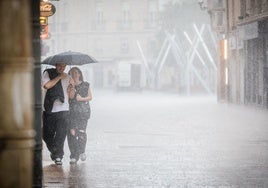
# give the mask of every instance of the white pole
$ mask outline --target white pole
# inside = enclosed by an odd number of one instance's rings
[[[217,68],[213,59],[208,49],[206,44],[203,39],[203,38],[198,30],[197,26],[194,24],[193,25],[194,29],[196,32],[200,40],[203,47],[204,48],[207,55],[214,69],[217,70]],[[202,28],[204,26],[203,24]]]

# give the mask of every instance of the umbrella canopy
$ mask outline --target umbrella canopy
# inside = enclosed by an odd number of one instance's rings
[[[68,51],[67,52],[63,52],[49,57],[45,59],[42,63],[43,64],[54,65],[58,63],[64,63],[68,65],[81,65],[93,63],[97,63],[97,60],[94,58],[86,54],[78,52]]]

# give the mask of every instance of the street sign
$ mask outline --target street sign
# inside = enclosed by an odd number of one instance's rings
[[[51,3],[47,2],[40,2],[40,16],[43,17],[47,17],[51,16],[55,14],[56,10],[55,6]]]

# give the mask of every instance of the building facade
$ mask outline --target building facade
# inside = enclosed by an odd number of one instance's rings
[[[158,31],[158,17],[159,9],[158,0],[145,0],[141,1],[131,0],[111,0],[107,1],[101,0],[82,0],[74,2],[70,0],[63,1],[53,2],[56,8],[56,14],[49,19],[49,28],[50,38],[43,40],[43,46],[49,46],[49,52],[44,54],[43,58],[64,51],[70,50],[83,52],[91,55],[97,59],[100,63],[90,66],[89,71],[84,74],[88,74],[90,80],[94,87],[113,87],[120,86],[121,75],[125,72],[120,72],[122,69],[120,63],[128,63],[131,70],[123,69],[132,73],[123,86],[130,87],[144,87],[146,83],[146,74],[145,69],[137,43],[142,47],[142,52],[149,60],[152,55],[151,48],[155,44],[155,35]],[[137,84],[136,78],[140,80]]]
[[[200,1],[200,4],[207,9],[210,15],[212,29],[218,33],[219,51],[218,65],[219,69],[218,86],[218,99],[225,101],[235,103],[268,108],[268,76],[267,72],[268,58],[268,4],[267,0],[210,0],[206,1]]]

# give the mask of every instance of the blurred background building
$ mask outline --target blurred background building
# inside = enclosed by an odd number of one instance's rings
[[[245,104],[267,108],[268,106],[268,22],[268,0],[240,0],[236,1],[232,0],[209,0],[205,1],[201,0],[198,2],[203,9],[207,9],[210,15],[212,29],[217,33],[219,45],[218,80],[218,98],[224,101],[241,104]]]
[[[65,51],[70,50],[83,52],[92,55],[99,61],[99,65],[90,65],[88,74],[94,87],[107,88],[118,86],[132,87],[138,89],[144,86],[144,77],[145,71],[140,57],[140,53],[136,43],[139,41],[143,47],[143,50],[146,55],[150,55],[151,49],[155,44],[155,35],[159,26],[158,22],[159,8],[157,0],[133,1],[120,1],[116,0],[104,1],[85,0],[75,2],[67,0],[54,3],[56,7],[57,11],[55,15],[49,19],[49,28],[50,38],[43,40],[43,47],[49,48],[49,52],[43,53],[44,57],[48,55],[52,55],[61,51]]]
[[[196,0],[185,1],[149,0],[138,1],[134,0],[126,0],[122,1],[116,0],[105,1],[97,0],[90,0],[78,1],[74,3],[70,0],[63,1],[51,1],[55,6],[57,11],[48,21],[48,37],[42,40],[42,59],[60,52],[70,50],[83,52],[94,56],[99,62],[98,64],[90,65],[85,69],[84,73],[91,83],[92,87],[99,88],[107,88],[119,90],[136,90],[149,89],[185,93],[189,94],[195,92],[214,94],[216,93],[216,48],[214,47],[217,43],[212,44],[214,35],[210,30],[208,15],[205,11],[201,11]],[[191,62],[191,66],[187,66],[187,62]],[[199,30],[200,33],[196,33],[195,29]],[[213,60],[213,65],[209,64]],[[205,42],[211,43],[206,45]]]

